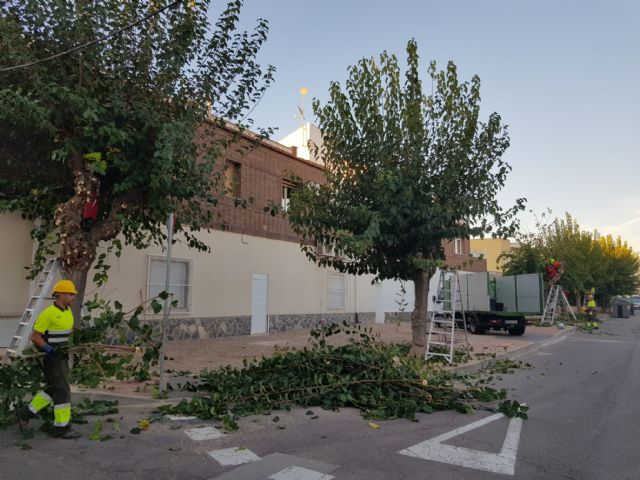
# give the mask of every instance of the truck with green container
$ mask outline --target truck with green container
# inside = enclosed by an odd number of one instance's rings
[[[487,272],[478,272],[458,271],[459,287],[455,289],[456,271],[438,269],[430,281],[428,299],[428,312],[448,310],[454,310],[456,318],[461,322],[464,311],[467,327],[471,333],[481,335],[490,330],[505,330],[511,335],[523,335],[526,328],[525,317],[542,315],[544,307],[544,290],[542,274],[536,273],[504,276]],[[455,296],[455,306],[451,301],[451,296]]]

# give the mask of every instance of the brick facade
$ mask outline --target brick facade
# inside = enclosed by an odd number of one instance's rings
[[[291,175],[309,181],[324,183],[323,167],[319,164],[295,156],[295,148],[289,148],[272,141],[264,141],[257,145],[243,139],[239,146],[248,148],[242,149],[235,145],[228,149],[223,157],[224,161],[221,166],[228,161],[236,162],[240,168],[240,197],[246,199],[253,196],[254,202],[243,208],[234,206],[233,198],[226,196],[222,197],[216,210],[220,215],[220,223],[231,232],[294,242],[300,241],[292,230],[287,219],[281,214],[274,216],[262,209],[271,202],[281,206],[283,186]],[[487,261],[470,257],[470,239],[462,239],[462,254],[454,254],[453,242],[447,241],[442,243],[449,267],[461,267],[465,270],[478,272],[487,270]],[[222,135],[229,136],[228,132]]]
[[[322,165],[296,157],[291,149],[269,141],[263,142],[259,145],[253,145],[244,139],[240,145],[235,145],[229,148],[222,158],[226,161],[237,162],[240,170],[240,197],[244,199],[253,198],[253,202],[245,208],[234,206],[234,198],[224,195],[215,211],[220,214],[220,225],[224,225],[231,232],[294,242],[298,242],[298,238],[291,228],[287,219],[281,214],[273,216],[268,212],[264,213],[264,207],[273,202],[280,207],[282,198],[282,188],[288,178],[292,176],[319,183],[324,181]],[[237,147],[247,147],[246,151]]]
[[[461,267],[462,270],[476,272],[487,272],[487,260],[475,258],[470,256],[470,239],[462,239],[462,254],[454,254],[454,246],[452,241],[444,241],[443,243],[444,253],[448,266],[453,267]]]

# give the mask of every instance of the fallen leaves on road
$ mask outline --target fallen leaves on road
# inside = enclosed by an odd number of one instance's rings
[[[149,420],[145,419],[143,419],[138,422],[138,425],[140,429],[145,431],[149,429],[150,425],[150,424]]]

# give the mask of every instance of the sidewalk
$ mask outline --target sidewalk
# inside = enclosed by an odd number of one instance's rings
[[[205,368],[210,370],[225,366],[242,367],[244,361],[271,355],[277,350],[302,348],[309,343],[309,330],[293,330],[265,335],[229,337],[198,340],[172,341],[167,346],[165,368],[181,378],[188,372],[196,374]],[[525,334],[519,337],[511,336],[506,332],[491,332],[484,335],[467,335],[471,348],[472,360],[464,364],[453,367],[456,371],[471,372],[479,369],[498,358],[521,355],[537,349],[542,345],[556,337],[567,334],[574,330],[571,326],[562,331],[555,327],[542,327],[528,326]],[[151,398],[151,388],[142,383],[125,381],[110,383],[105,389],[79,390],[91,394],[121,395],[147,399]],[[398,324],[371,325],[374,335],[378,335],[381,341],[391,343],[411,343],[411,326],[409,322],[402,322]],[[348,335],[335,335],[326,340],[333,344],[345,344],[348,340]],[[175,395],[185,395],[175,391]]]
[[[244,359],[250,360],[273,354],[276,349],[301,348],[309,343],[309,330],[294,330],[264,335],[217,338],[205,340],[196,340],[174,341],[167,345],[167,368],[177,371],[190,371],[196,373],[205,368],[212,369],[226,365],[241,367]],[[506,332],[491,332],[484,335],[467,335],[475,358],[508,352],[547,340],[559,332],[558,327],[542,327],[528,326],[524,335],[519,337],[511,336]],[[409,322],[402,322],[398,324],[371,325],[374,334],[378,334],[382,341],[390,343],[411,343],[411,326]],[[333,344],[347,343],[348,335],[337,335],[326,339]]]

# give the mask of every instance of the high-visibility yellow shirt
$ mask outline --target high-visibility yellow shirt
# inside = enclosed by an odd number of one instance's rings
[[[592,308],[596,308],[596,304],[595,300],[591,300],[587,303],[587,307]]]
[[[72,312],[70,308],[62,309],[54,304],[43,310],[37,318],[34,326],[34,330],[42,334],[47,342],[51,344],[67,344],[70,335],[73,331],[73,326],[74,322]]]

